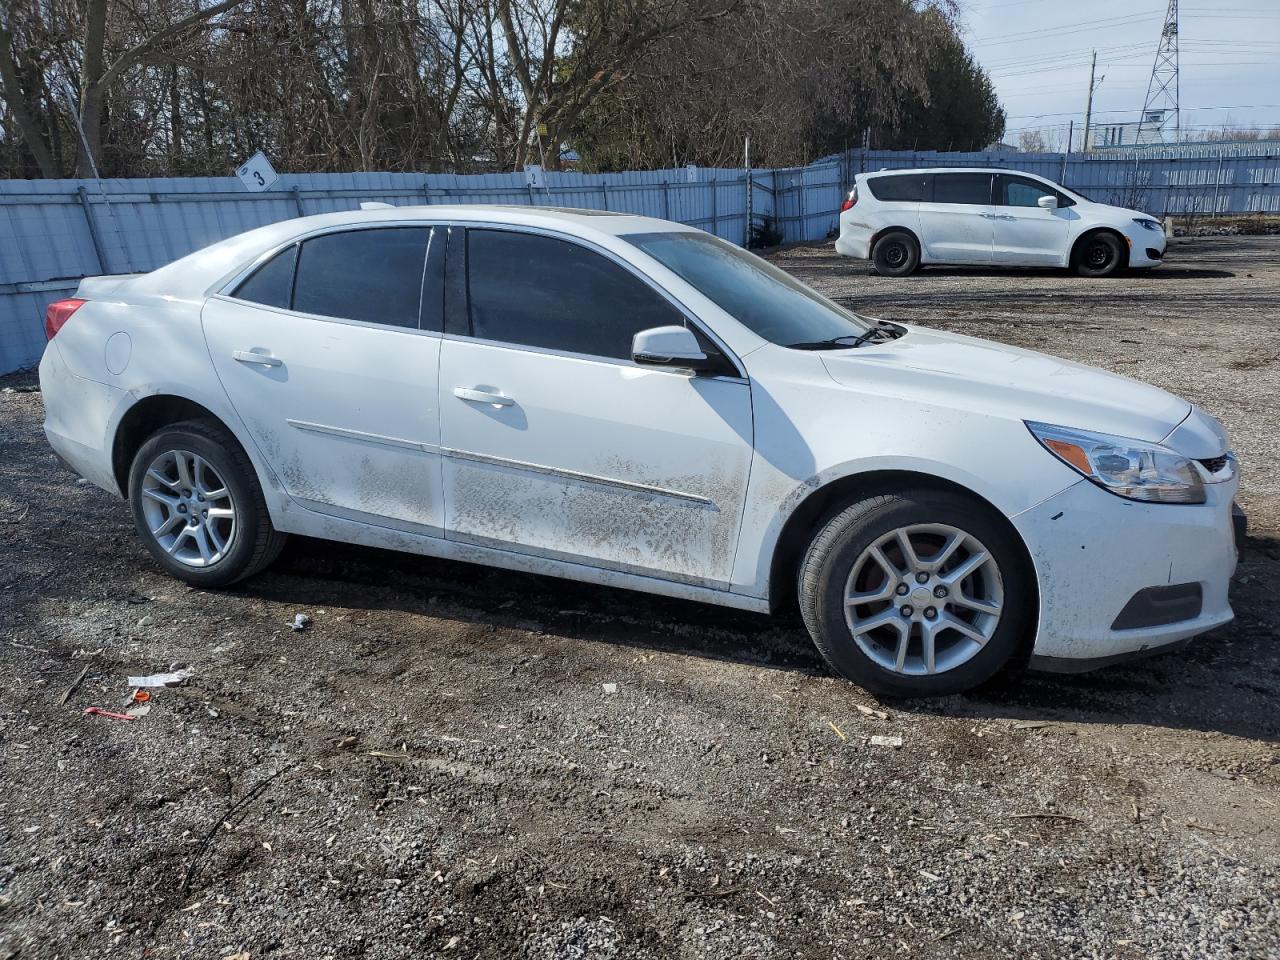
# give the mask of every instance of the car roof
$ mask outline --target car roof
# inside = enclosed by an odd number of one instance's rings
[[[696,228],[666,220],[621,212],[529,205],[477,204],[425,204],[410,206],[392,206],[334,212],[291,219],[269,224],[218,242],[131,281],[130,289],[140,294],[203,290],[273,249],[315,233],[345,227],[361,227],[379,224],[411,226],[417,223],[454,223],[542,228],[589,240],[605,241],[620,235],[659,232],[696,232]]]
[[[999,168],[970,166],[972,167],[939,167],[888,169],[866,172],[865,177],[875,177],[887,175],[953,173],[1008,173],[1032,177],[1044,180],[1043,176],[1028,171],[1004,167]]]

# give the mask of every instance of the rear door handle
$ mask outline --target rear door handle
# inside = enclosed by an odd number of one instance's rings
[[[232,355],[233,359],[242,363],[259,365],[267,367],[280,367],[284,361],[269,354],[261,353],[245,350],[235,350]]]
[[[453,391],[455,396],[465,401],[487,404],[504,407],[514,405],[515,400],[502,394],[473,388],[457,387]]]

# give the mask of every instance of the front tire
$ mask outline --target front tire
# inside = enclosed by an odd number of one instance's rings
[[[259,572],[277,557],[288,536],[272,528],[262,491],[251,463],[235,439],[217,423],[201,420],[178,422],[159,431],[142,444],[134,458],[129,476],[129,500],[135,526],[148,551],[169,574],[192,585],[205,588],[221,588]]]
[[[920,253],[918,242],[908,233],[901,230],[892,230],[877,239],[872,250],[872,259],[874,268],[879,275],[890,277],[904,277],[914,272],[919,267]]]
[[[812,541],[800,569],[799,588],[802,617],[820,653],[835,671],[877,695],[897,697],[950,695],[973,689],[1020,661],[1036,610],[1033,580],[1017,537],[991,509],[971,498],[946,491],[910,490],[860,501],[831,517]]]
[[[1107,232],[1100,232],[1085,238],[1076,252],[1075,259],[1076,272],[1083,277],[1099,278],[1111,276],[1117,272],[1124,263],[1124,245],[1114,234]]]

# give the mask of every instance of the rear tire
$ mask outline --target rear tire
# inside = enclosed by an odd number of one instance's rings
[[[910,490],[857,502],[831,517],[812,540],[799,571],[801,615],[820,653],[835,671],[877,695],[892,697],[943,696],[967,691],[986,683],[1006,669],[1023,664],[1036,609],[1033,579],[1017,537],[990,508],[968,497],[946,491]],[[904,534],[912,550],[909,554],[901,545]]]
[[[920,253],[919,246],[915,238],[905,231],[899,230],[891,230],[877,239],[872,250],[872,259],[875,270],[880,275],[890,277],[904,277],[914,272],[919,267]]]
[[[129,476],[129,500],[136,529],[147,549],[168,574],[194,586],[206,588],[224,587],[259,572],[277,558],[288,537],[273,528],[256,473],[240,445],[220,424],[206,420],[192,420],[169,425],[148,438],[135,454]]]
[[[1125,265],[1124,245],[1113,233],[1103,232],[1087,236],[1081,243],[1075,253],[1075,269],[1079,276],[1097,278],[1112,276]]]

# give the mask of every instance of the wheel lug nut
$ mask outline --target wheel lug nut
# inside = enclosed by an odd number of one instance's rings
[[[921,572],[916,574],[916,581],[922,584],[927,582],[929,578],[927,573]]]
[[[177,508],[178,512],[183,513],[187,513],[187,508],[185,504],[179,504]]]
[[[900,608],[901,615],[905,618],[913,617],[914,611],[912,607],[908,605],[905,605]]]
[[[937,612],[936,608],[932,607],[927,607],[924,612],[924,616],[928,619],[932,620],[937,616]]]
[[[181,494],[184,498],[191,498],[191,490],[183,490]]]
[[[940,599],[947,597],[947,589],[943,586],[939,585],[934,588],[933,593],[935,597]]]
[[[898,595],[904,595],[908,593],[909,589],[908,585],[904,583],[900,583],[895,590]]]

